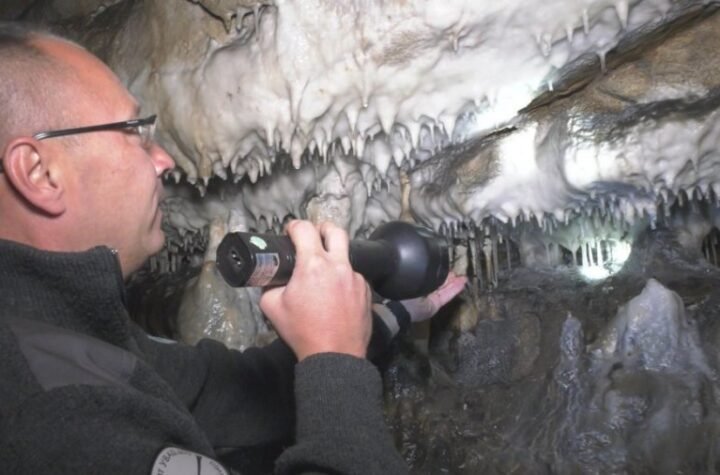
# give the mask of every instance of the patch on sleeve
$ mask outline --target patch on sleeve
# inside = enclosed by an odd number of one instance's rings
[[[187,450],[174,447],[168,447],[161,450],[154,462],[150,475],[230,475],[230,473],[217,461],[209,457]]]

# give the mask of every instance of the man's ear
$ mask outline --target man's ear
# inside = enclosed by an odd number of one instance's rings
[[[65,211],[64,189],[59,178],[49,166],[49,161],[41,152],[36,140],[25,137],[16,139],[9,143],[4,152],[3,161],[4,172],[15,191],[36,208],[51,216],[58,216]]]

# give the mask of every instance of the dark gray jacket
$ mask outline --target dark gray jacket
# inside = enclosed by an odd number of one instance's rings
[[[83,253],[51,253],[0,240],[0,472],[5,473],[132,474],[165,473],[180,457],[166,464],[175,447],[213,458],[223,451],[293,439],[294,443],[281,454],[275,466],[276,473],[318,472],[323,473],[392,474],[408,471],[395,449],[382,415],[380,378],[377,370],[366,360],[338,354],[319,354],[296,364],[292,352],[281,342],[239,353],[207,339],[194,347],[152,339],[129,320],[124,301],[124,287],[117,257],[107,248],[99,247]]]

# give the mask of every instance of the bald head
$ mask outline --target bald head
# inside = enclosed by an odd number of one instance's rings
[[[124,276],[139,268],[147,258],[163,247],[162,216],[159,206],[162,189],[161,175],[175,164],[164,150],[153,142],[145,142],[136,127],[102,129],[106,125],[138,119],[139,104],[117,77],[104,63],[77,44],[43,33],[0,23],[0,140],[0,151],[4,172],[0,174],[0,238],[23,243],[43,250],[73,252],[103,245],[116,250]],[[101,125],[92,132],[40,138],[34,137],[38,132]]]
[[[0,22],[0,110],[4,111],[0,118],[0,151],[13,136],[32,134],[42,129],[53,128],[60,124],[66,111],[62,104],[61,97],[73,75],[73,71],[38,45],[47,40],[66,42],[46,32],[16,23]]]

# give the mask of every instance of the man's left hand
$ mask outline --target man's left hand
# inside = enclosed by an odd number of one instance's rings
[[[445,282],[436,290],[426,296],[400,301],[410,316],[413,323],[420,322],[428,319],[435,315],[439,309],[460,293],[467,282],[467,277],[463,276],[458,276],[450,272]]]

